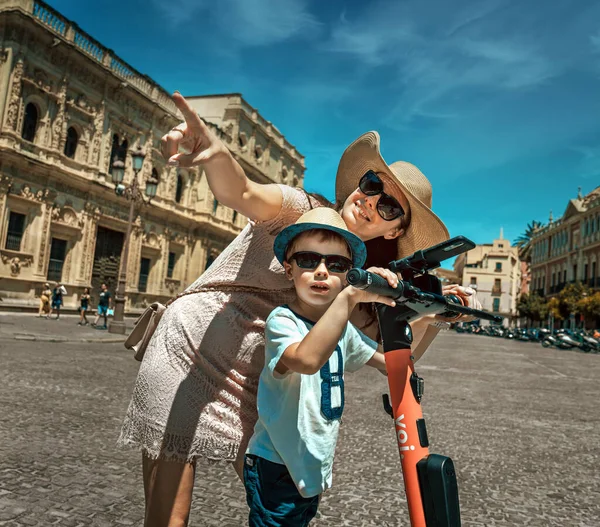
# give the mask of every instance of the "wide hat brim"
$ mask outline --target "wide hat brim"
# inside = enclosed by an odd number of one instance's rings
[[[276,237],[274,243],[274,252],[278,261],[283,264],[287,248],[290,242],[297,236],[303,232],[317,229],[328,230],[335,232],[344,238],[350,248],[354,267],[360,268],[364,265],[367,255],[366,247],[360,238],[348,231],[329,225],[318,223],[306,222],[308,223],[297,223],[289,226],[282,230]]]
[[[412,164],[400,161],[387,165],[380,152],[380,138],[378,132],[372,131],[362,135],[346,149],[340,161],[336,177],[336,199],[338,203],[344,203],[348,196],[357,189],[361,177],[369,170],[386,174],[390,177],[406,197],[410,205],[411,220],[409,226],[405,229],[405,233],[397,238],[397,259],[401,259],[418,251],[437,244],[449,239],[449,233],[443,222],[431,209],[431,202],[425,203],[418,196],[423,196],[428,193],[424,191],[424,187],[431,188],[427,178]]]

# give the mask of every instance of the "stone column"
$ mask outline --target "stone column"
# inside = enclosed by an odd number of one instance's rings
[[[7,197],[13,182],[13,178],[9,176],[4,174],[0,174],[0,225],[3,225],[5,221],[4,216],[6,207]],[[0,229],[0,237],[2,234],[2,229]]]
[[[9,101],[10,70],[12,59],[12,49],[8,47],[3,50],[0,50],[0,123],[4,123],[4,116],[6,109],[6,105]]]
[[[51,218],[53,207],[53,203],[49,201],[44,201],[41,206],[41,214],[42,218],[39,241],[39,244],[35,253],[37,256],[37,263],[34,274],[41,278],[46,277],[48,268],[49,256],[51,241],[50,233],[51,229]]]
[[[13,70],[11,86],[8,101],[8,107],[5,120],[6,126],[10,129],[16,132],[18,126],[20,109],[22,104],[22,81],[24,70],[23,58],[19,57],[16,62]]]

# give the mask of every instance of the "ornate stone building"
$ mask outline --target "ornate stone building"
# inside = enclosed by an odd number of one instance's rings
[[[551,216],[549,223],[537,232],[532,239],[531,290],[542,296],[553,296],[560,292],[566,284],[579,281],[593,288],[600,288],[600,186],[584,197],[579,193],[577,198],[569,200],[565,211],[561,218],[554,220]]]
[[[504,326],[516,322],[517,312],[516,306],[521,286],[521,267],[517,247],[512,247],[509,241],[504,239],[501,231],[500,237],[491,244],[478,245],[470,251],[459,255],[455,260],[454,269],[462,285],[471,287],[477,290],[477,294],[484,310],[498,314],[504,317]]]
[[[75,307],[77,295],[86,287],[92,287],[93,304],[102,280],[114,291],[128,222],[129,201],[116,194],[111,174],[115,161],[125,162],[125,186],[133,182],[131,147],[141,147],[146,155],[139,176],[142,190],[150,177],[158,180],[158,191],[150,205],[136,208],[127,266],[127,308],[134,311],[156,300],[166,300],[192,282],[242,229],[248,220],[215,201],[201,169],[178,169],[166,167],[159,151],[161,136],[182,120],[168,93],[43,2],[30,0],[0,0],[0,290],[4,307],[34,305],[45,281],[62,281],[68,289],[67,306]],[[252,179],[263,182],[282,182],[302,186],[305,160],[272,124],[263,119],[239,94],[192,98],[195,107],[231,150]]]

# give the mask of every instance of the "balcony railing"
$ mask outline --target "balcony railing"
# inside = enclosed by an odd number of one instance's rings
[[[22,234],[17,234],[8,232],[7,235],[5,249],[15,251],[20,251],[21,246]]]
[[[72,42],[75,47],[98,63],[112,71],[114,75],[126,81],[154,102],[170,113],[177,114],[177,109],[169,94],[163,88],[122,60],[111,51],[80,29],[77,24],[67,19],[43,1],[37,0],[33,3],[32,16],[53,32],[69,42]]]
[[[47,278],[49,281],[53,281],[60,282],[62,278],[62,272],[64,261],[62,260],[56,260],[50,259],[49,264]]]
[[[501,287],[492,287],[491,294],[494,295],[501,295],[502,291],[501,292]]]

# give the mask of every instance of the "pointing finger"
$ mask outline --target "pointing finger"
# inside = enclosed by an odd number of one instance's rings
[[[186,100],[179,92],[175,92],[172,97],[174,102],[177,107],[181,112],[188,126],[198,129],[204,130],[205,125],[197,113],[189,104]]]

